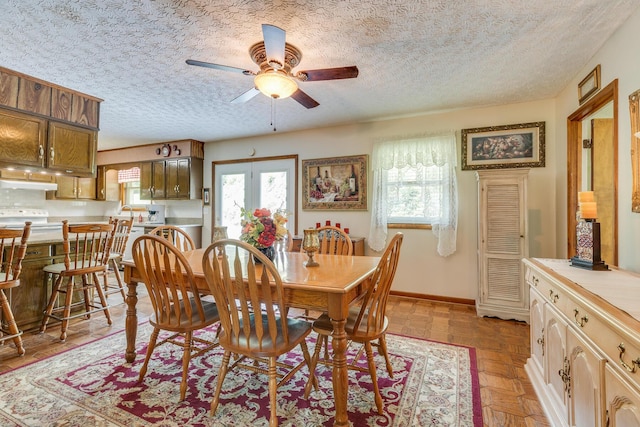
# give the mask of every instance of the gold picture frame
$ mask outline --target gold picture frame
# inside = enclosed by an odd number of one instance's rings
[[[600,69],[600,63],[578,84],[578,92],[579,104],[582,104],[600,89],[601,84]]]
[[[303,181],[302,192],[302,209],[307,210],[367,210],[367,173],[368,155],[363,155],[302,160],[302,177]]]
[[[486,127],[481,128],[461,129],[461,153],[462,161],[461,170],[468,170],[545,167],[545,122],[526,123]]]

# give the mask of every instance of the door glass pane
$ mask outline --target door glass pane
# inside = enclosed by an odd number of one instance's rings
[[[264,172],[260,174],[260,207],[269,209],[272,213],[279,209],[287,210],[287,171],[279,171],[277,172]]]
[[[244,206],[245,188],[245,175],[241,173],[239,174],[228,174],[222,175],[221,186],[221,224],[227,226],[227,233],[229,238],[239,238],[241,229],[240,220],[240,207]]]

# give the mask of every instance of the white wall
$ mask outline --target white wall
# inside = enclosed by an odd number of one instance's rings
[[[278,155],[299,154],[299,160],[350,155],[371,154],[373,142],[380,137],[392,136],[441,130],[455,129],[458,139],[458,156],[460,152],[460,129],[541,121],[546,121],[547,167],[531,169],[529,180],[529,211],[530,255],[541,257],[555,257],[555,197],[553,193],[556,163],[555,154],[556,117],[554,100],[536,102],[418,116],[291,133],[278,133],[266,136],[211,143],[205,145],[205,187],[211,187],[212,161],[247,158],[255,148],[255,158]],[[456,253],[446,258],[437,255],[435,238],[430,230],[401,230],[405,235],[399,266],[393,289],[397,291],[475,300],[477,293],[477,192],[475,171],[458,171],[459,205],[459,223]],[[368,237],[371,211],[304,211],[299,208],[299,235],[304,228],[329,219],[349,228],[352,235]],[[210,241],[212,215],[205,209],[203,245]],[[376,254],[367,247],[367,254]],[[397,230],[391,229],[390,234]]]
[[[638,55],[638,41],[640,25],[640,11],[636,11],[627,21],[603,46],[600,50],[582,69],[556,99],[557,125],[555,138],[558,142],[555,148],[558,165],[566,165],[566,139],[567,133],[566,118],[579,108],[577,89],[578,84],[596,65],[601,64],[601,87],[606,87],[613,79],[618,79],[619,98],[618,107],[618,153],[619,157],[618,170],[618,208],[619,268],[640,272],[640,258],[637,254],[638,242],[640,238],[640,214],[631,212],[632,176],[630,156],[631,142],[631,133],[628,96],[640,88],[640,55]],[[559,208],[557,214],[557,250],[558,256],[567,257],[566,192],[566,168],[560,167],[556,187],[556,204]]]

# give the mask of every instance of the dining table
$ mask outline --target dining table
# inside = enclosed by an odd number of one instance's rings
[[[345,328],[350,306],[356,302],[364,293],[376,268],[380,258],[369,256],[326,255],[317,254],[313,257],[319,265],[312,267],[306,267],[307,254],[299,252],[283,252],[277,251],[273,261],[281,277],[287,307],[327,312],[333,324],[332,344],[333,356],[332,382],[335,402],[335,413],[334,426],[348,426],[349,422],[347,413],[348,375],[346,355],[347,339]],[[126,301],[127,309],[125,328],[126,336],[125,362],[132,363],[137,355],[135,349],[138,323],[136,307],[138,300],[137,286],[141,279],[133,260],[123,260],[124,276],[128,289]],[[211,294],[203,272],[202,260],[205,248],[182,252],[192,270],[197,291],[202,294]]]

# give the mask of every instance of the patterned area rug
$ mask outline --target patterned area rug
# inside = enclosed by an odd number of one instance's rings
[[[144,358],[151,327],[144,323],[138,330],[138,356],[132,365],[124,362],[125,334],[121,332],[4,374],[0,376],[0,426],[158,426],[162,427],[203,426],[267,426],[269,414],[267,377],[242,369],[235,369],[227,375],[216,414],[211,416],[209,411],[222,351],[220,347],[191,361],[186,401],[178,402],[181,377],[181,349],[174,345],[166,344],[156,348],[144,381],[138,384],[137,377]],[[349,370],[348,416],[353,426],[483,426],[474,348],[444,344],[389,334],[387,340],[395,378],[388,378],[383,357],[376,356],[379,384],[385,407],[384,415],[377,415],[369,374]],[[304,387],[308,374],[304,368],[291,380],[278,389],[278,415],[281,426],[332,426],[334,411],[330,368],[319,364],[317,371],[320,389],[311,393],[309,400],[303,398]],[[294,352],[286,358],[294,362],[302,359],[300,352]],[[202,332],[203,337],[213,338],[214,330]],[[309,347],[312,352],[314,344],[311,337]]]

